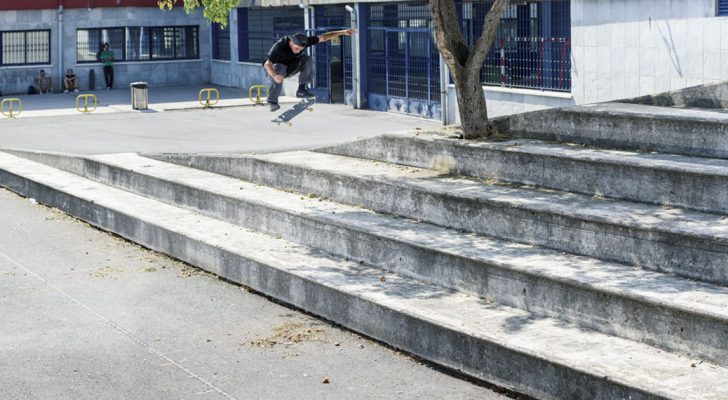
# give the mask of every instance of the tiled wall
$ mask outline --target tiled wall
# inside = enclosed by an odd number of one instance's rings
[[[572,0],[572,54],[573,60],[572,91],[577,104],[605,101],[656,93],[724,80],[728,80],[728,18],[715,16],[715,0]]]

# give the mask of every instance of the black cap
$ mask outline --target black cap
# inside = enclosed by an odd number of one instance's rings
[[[304,34],[299,32],[291,36],[290,37],[291,41],[296,45],[305,47],[308,46],[308,37]]]

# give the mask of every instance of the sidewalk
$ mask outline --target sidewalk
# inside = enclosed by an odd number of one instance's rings
[[[127,87],[111,90],[82,91],[78,93],[67,93],[24,95],[16,95],[3,96],[2,99],[11,98],[18,98],[22,100],[23,112],[16,118],[23,118],[42,117],[81,114],[76,108],[77,95],[92,94],[96,96],[98,102],[98,106],[94,114],[103,114],[125,112],[140,112],[131,109],[131,89]],[[215,107],[240,107],[253,105],[248,96],[248,91],[244,89],[212,85],[190,85],[188,86],[176,86],[152,87],[148,88],[149,100],[149,109],[142,112],[155,112],[201,108],[202,106],[198,101],[198,96],[201,89],[212,88],[219,90],[220,98]],[[298,99],[291,97],[281,97],[280,103],[293,103]]]
[[[13,211],[0,213],[0,313],[0,396],[4,399],[202,399],[300,399],[472,399],[507,400],[506,396],[449,375],[443,374],[412,358],[278,304],[208,274],[93,228],[0,188],[0,209]]]
[[[219,87],[222,107],[203,109],[197,101],[200,86],[150,87],[150,111],[132,111],[130,105],[130,90],[94,91],[102,105],[96,112],[84,115],[75,110],[75,96],[63,94],[24,96],[24,112],[20,117],[12,119],[0,117],[0,148],[53,151],[80,154],[96,154],[130,152],[228,152],[240,153],[282,151],[312,148],[395,132],[433,129],[439,126],[439,121],[424,119],[391,113],[366,110],[357,110],[342,104],[315,104],[313,112],[305,112],[294,119],[291,126],[270,122],[280,112],[270,113],[268,106],[252,106],[249,99],[243,97],[242,89]],[[296,100],[288,97],[289,103]]]

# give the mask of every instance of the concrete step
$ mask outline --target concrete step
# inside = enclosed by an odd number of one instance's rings
[[[543,399],[724,399],[728,394],[728,369],[714,364],[699,362],[632,341],[598,333],[560,321],[484,300],[474,296],[445,289],[332,256],[292,242],[249,231],[239,226],[102,184],[15,156],[0,153],[0,185],[69,213],[155,250],[163,252],[379,340],[450,368]]]
[[[518,140],[503,142],[474,142],[421,135],[387,135],[316,150],[327,153],[448,171],[462,175],[501,180],[578,193],[727,214],[728,209],[728,160],[604,150],[553,144],[534,140]]]
[[[654,151],[701,157],[728,158],[728,113],[719,109],[692,109],[621,103],[603,103],[601,104],[581,106],[522,114],[500,119],[497,124],[504,130],[523,138],[560,141],[605,147],[645,151]]]
[[[382,212],[424,221],[447,227],[493,236],[522,243],[539,245],[576,254],[673,273],[693,279],[728,285],[728,219],[721,215],[660,207],[651,205],[594,198],[573,194],[506,186],[446,175],[435,171],[312,152],[291,152],[250,157],[234,156],[154,155],[155,158],[284,189],[290,189]]]
[[[43,157],[54,165],[63,166],[82,160],[83,168],[76,169],[86,177],[173,204],[193,209],[203,214],[339,255],[445,287],[469,292],[511,306],[562,319],[606,333],[628,338],[717,363],[728,361],[728,288],[706,284],[620,265],[502,241],[372,212],[367,210],[261,186],[212,173],[148,159],[134,154],[119,154],[82,158],[70,156],[29,153],[27,157]]]

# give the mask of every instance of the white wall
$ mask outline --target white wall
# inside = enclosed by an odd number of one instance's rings
[[[514,89],[485,86],[484,89],[488,111],[489,118],[557,107],[567,107],[575,104],[573,97],[570,93],[552,92],[542,91],[527,89]],[[446,124],[460,124],[460,119],[457,104],[456,93],[454,85],[450,85],[448,89],[448,111]]]
[[[728,17],[715,17],[715,0],[572,0],[572,93],[577,104],[589,103],[620,99],[684,88],[728,79]]]

